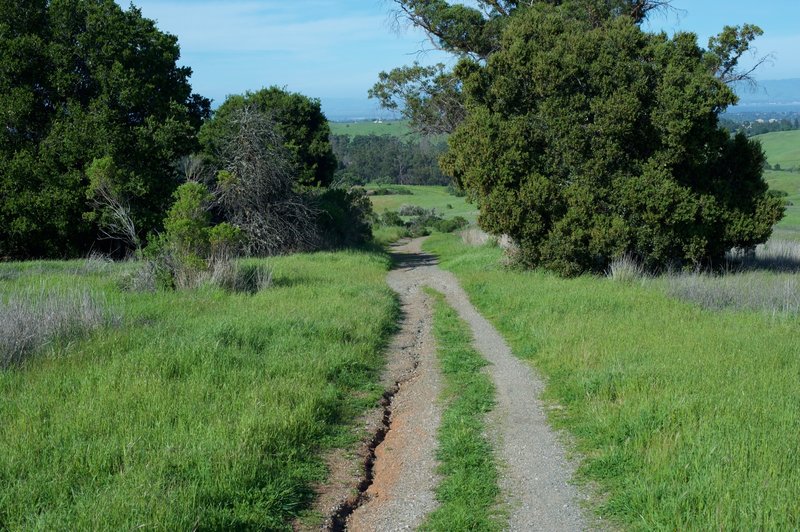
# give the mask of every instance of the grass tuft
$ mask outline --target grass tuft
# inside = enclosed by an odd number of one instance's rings
[[[503,528],[500,515],[496,510],[499,493],[497,468],[491,446],[485,435],[484,417],[493,408],[495,391],[491,380],[481,369],[488,364],[472,346],[472,338],[468,327],[438,293],[434,293],[436,298],[434,317],[434,331],[437,343],[437,351],[445,382],[443,395],[446,405],[439,431],[439,446],[437,453],[443,478],[436,491],[440,506],[428,516],[421,530],[440,531],[499,530]]]
[[[633,257],[629,255],[625,255],[612,261],[607,271],[607,277],[616,282],[629,283],[639,281],[647,277],[647,273],[644,267]]]

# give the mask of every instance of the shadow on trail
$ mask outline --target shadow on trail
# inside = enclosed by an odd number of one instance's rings
[[[396,253],[392,252],[390,255],[394,269],[407,269],[424,266],[433,266],[438,264],[438,260],[436,256],[425,253]]]

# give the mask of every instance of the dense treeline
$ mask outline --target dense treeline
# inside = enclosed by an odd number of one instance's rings
[[[209,100],[191,92],[189,68],[176,65],[181,54],[176,37],[162,32],[135,7],[123,10],[112,0],[0,0],[0,109],[4,110],[0,132],[0,258],[75,257],[96,249],[121,256],[139,250],[169,271],[207,269],[210,255],[271,254],[358,244],[369,238],[369,202],[355,192],[331,188],[338,163],[330,144],[330,127],[318,100],[275,87],[229,97],[212,116]]]
[[[395,136],[370,134],[351,137],[347,135],[332,135],[331,141],[335,155],[338,160],[337,181],[352,185],[361,185],[371,182],[386,184],[425,185],[446,185],[450,183],[450,178],[442,173],[437,160],[447,149],[447,141],[440,137],[428,137],[404,139]]]
[[[210,101],[191,92],[189,68],[176,66],[180,53],[176,37],[161,32],[135,8],[124,11],[112,0],[44,0],[30,1],[0,0],[0,109],[4,109],[0,126],[0,257],[60,257],[85,253],[96,240],[100,213],[87,198],[89,184],[86,170],[95,159],[111,157],[117,170],[115,188],[125,197],[133,220],[143,233],[158,228],[176,184],[174,162],[198,148],[196,135],[201,123],[209,114]]]
[[[726,119],[720,121],[721,126],[733,134],[742,133],[749,137],[773,132],[790,131],[800,129],[800,117],[793,118],[771,119],[760,119],[737,121]]]

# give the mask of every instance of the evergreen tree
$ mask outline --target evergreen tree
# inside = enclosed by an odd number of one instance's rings
[[[209,109],[209,101],[191,93],[189,68],[176,66],[180,51],[175,37],[161,32],[135,8],[124,11],[112,0],[0,0],[0,109],[4,109],[0,131],[0,255],[20,258],[72,256],[88,252],[98,234],[96,221],[101,215],[87,196],[89,181],[85,172],[95,159],[109,158],[116,169],[116,188],[129,204],[135,224],[143,234],[158,227],[177,183],[172,167],[175,160],[197,149],[195,134]]]

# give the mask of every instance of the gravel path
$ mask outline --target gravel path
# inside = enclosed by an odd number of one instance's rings
[[[365,492],[362,503],[348,518],[346,528],[353,531],[390,531],[416,529],[436,506],[434,491],[438,481],[435,456],[437,432],[441,417],[441,406],[438,401],[441,383],[432,331],[433,317],[431,301],[421,288],[429,286],[444,294],[448,302],[471,328],[475,347],[491,364],[486,368],[496,387],[496,405],[488,420],[489,430],[501,468],[501,485],[509,515],[509,529],[515,531],[576,531],[590,528],[579,503],[581,497],[570,481],[575,467],[566,459],[564,448],[549,425],[540,399],[543,383],[530,366],[517,359],[498,332],[473,306],[454,275],[439,268],[434,257],[421,251],[422,238],[393,246],[394,269],[388,276],[389,285],[399,294],[404,316],[400,330],[390,346],[387,375],[404,375],[391,402],[390,426],[384,441],[375,449],[372,483]]]
[[[383,442],[376,448],[372,482],[366,492],[365,502],[354,511],[347,521],[347,529],[353,531],[390,531],[416,529],[437,504],[434,492],[437,482],[435,453],[437,444],[437,433],[441,418],[441,406],[438,400],[441,389],[441,381],[432,330],[432,304],[429,297],[421,290],[418,273],[426,261],[412,255],[397,255],[396,268],[388,275],[388,283],[400,296],[403,318],[399,332],[388,349],[389,365],[388,374],[396,374],[395,365],[407,366],[410,359],[414,365],[400,380],[398,389],[391,401],[390,427]]]

